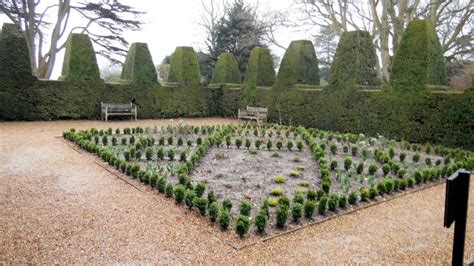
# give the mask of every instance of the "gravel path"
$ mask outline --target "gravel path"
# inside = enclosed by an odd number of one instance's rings
[[[52,122],[28,122],[0,123],[0,264],[37,263],[154,263],[165,264],[216,263],[258,264],[363,263],[444,264],[450,263],[453,228],[446,229],[442,227],[444,207],[444,185],[440,185],[347,215],[238,251],[233,249],[227,242],[234,240],[233,233],[223,233],[194,218],[161,196],[151,196],[125,183],[98,165],[93,157],[85,153],[79,153],[57,138],[65,130],[73,127],[77,129],[140,126],[166,125],[169,120],[144,120],[137,122],[62,121]],[[474,177],[471,182],[471,192],[465,255],[466,260],[474,258]],[[190,124],[219,124],[232,122],[224,119],[185,119]]]

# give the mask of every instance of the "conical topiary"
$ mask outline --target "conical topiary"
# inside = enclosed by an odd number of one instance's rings
[[[157,83],[157,75],[155,67],[153,63],[152,58],[150,52],[146,43],[133,43],[130,47],[128,52],[127,57],[123,66],[121,75],[121,79],[126,80],[132,82],[136,84],[152,84]]]
[[[59,79],[66,80],[100,80],[100,74],[96,59],[95,53],[89,36],[85,34],[71,33],[68,38],[66,46],[65,58],[63,64],[62,75]]]
[[[248,87],[253,86],[272,86],[275,82],[275,73],[273,61],[270,51],[266,48],[261,47],[253,48],[250,54],[245,75],[244,86]]]
[[[233,54],[227,52],[223,52],[219,57],[214,69],[212,78],[211,83],[241,83],[241,74],[239,69],[238,64]]]
[[[195,87],[200,85],[200,75],[199,66],[196,53],[192,47],[177,47],[171,59],[171,62],[169,74],[168,81],[173,82],[178,82],[181,86],[190,87]]]
[[[281,63],[277,78],[277,87],[285,87],[297,84],[319,85],[319,73],[318,60],[312,42],[307,40],[300,40],[296,41],[292,41],[285,53]]]
[[[390,83],[393,88],[398,89],[419,89],[428,84],[433,85],[446,85],[446,79],[445,65],[442,48],[437,36],[434,25],[428,20],[412,20],[409,24],[402,37],[400,45],[396,53],[393,65]]]

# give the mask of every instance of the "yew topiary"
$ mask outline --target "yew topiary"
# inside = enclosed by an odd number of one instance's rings
[[[277,78],[277,86],[284,87],[296,84],[302,84],[319,85],[319,73],[318,60],[312,42],[307,40],[300,40],[296,41],[292,41],[285,53],[281,62]]]
[[[2,31],[0,31],[0,79],[20,81],[24,82],[32,79],[32,72],[28,49],[24,36],[17,25],[5,23],[2,27]]]
[[[172,82],[176,82],[185,87],[194,88],[200,85],[200,73],[199,66],[196,53],[192,47],[177,47],[174,53],[172,58],[169,72],[168,81]]]
[[[329,83],[333,88],[349,88],[355,85],[362,85],[369,86],[378,84],[376,68],[376,54],[371,35],[365,31],[351,31],[349,32],[344,32],[339,41],[334,59],[331,66],[331,73]]]
[[[214,69],[212,78],[211,83],[241,83],[242,81],[241,74],[239,69],[238,64],[233,54],[227,52],[223,52],[220,56],[216,64]]]
[[[68,38],[66,46],[66,49],[62,72],[61,80],[100,80],[100,74],[94,50],[89,36],[85,34],[71,33]]]
[[[414,20],[409,23],[403,35],[398,49],[395,56],[390,83],[392,87],[398,90],[410,90],[423,88],[427,84],[438,85],[442,85],[446,84],[446,79],[445,64],[443,56],[443,51],[435,30],[435,26],[428,20]]]
[[[257,104],[257,95],[257,86],[272,86],[275,82],[275,73],[273,61],[270,51],[267,48],[257,47],[252,49],[248,62],[245,75],[244,83],[245,95],[247,104]]]
[[[125,62],[123,66],[121,75],[121,79],[129,81],[138,84],[152,84],[157,83],[157,75],[155,67],[153,63],[152,58],[150,52],[146,43],[133,43],[130,47]]]

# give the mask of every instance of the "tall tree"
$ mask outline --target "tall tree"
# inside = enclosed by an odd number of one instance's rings
[[[130,6],[122,4],[119,0],[104,0],[88,1],[72,3],[71,0],[58,0],[53,4],[49,5],[40,0],[5,0],[0,5],[0,13],[4,14],[22,29],[27,42],[33,73],[40,78],[50,78],[59,52],[65,48],[66,38],[71,32],[87,33],[95,44],[101,48],[96,52],[114,63],[120,63],[127,53],[126,47],[129,43],[122,37],[125,30],[140,30],[142,23],[138,18],[143,13]],[[79,25],[70,25],[70,16],[80,16],[83,23]]]

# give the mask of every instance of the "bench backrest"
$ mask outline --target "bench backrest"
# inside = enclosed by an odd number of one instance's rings
[[[260,113],[261,114],[268,113],[268,108],[258,107],[253,107],[247,106],[247,113],[252,114]]]
[[[102,101],[101,106],[104,111],[106,107],[107,109],[107,111],[110,112],[131,112],[133,108],[133,104],[131,103],[103,103]]]

